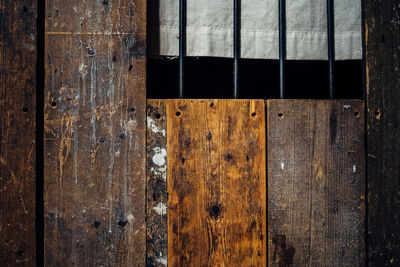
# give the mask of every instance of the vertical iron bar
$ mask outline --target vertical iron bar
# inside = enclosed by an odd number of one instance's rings
[[[179,98],[183,98],[184,96],[184,59],[186,55],[186,0],[179,0]]]
[[[285,71],[286,49],[286,11],[285,0],[279,0],[279,72],[280,78],[279,76],[280,95],[280,99],[284,99],[285,95]]]
[[[328,43],[328,50],[329,72],[329,87],[330,99],[334,99],[334,71],[335,49],[334,28],[334,0],[327,0],[327,21]]]
[[[233,97],[234,99],[238,98],[239,86],[239,68],[240,46],[240,0],[234,0],[234,31],[234,43],[233,47],[234,59],[234,86]]]

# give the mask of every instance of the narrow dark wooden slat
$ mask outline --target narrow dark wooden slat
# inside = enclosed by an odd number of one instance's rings
[[[146,62],[145,58],[146,4],[145,0],[98,1],[46,0],[45,57],[45,142],[44,163],[45,265],[53,266],[145,266],[145,176],[146,157],[145,140],[146,127],[145,92]]]
[[[35,145],[36,131],[36,58],[37,53],[36,46],[36,1],[26,1],[4,0],[0,3],[1,22],[0,27],[1,40],[0,45],[0,175],[0,266],[36,266],[35,213],[36,209],[35,190],[35,179],[36,149]]]
[[[266,208],[265,119],[264,101],[260,100],[166,100],[167,117],[168,193],[168,262],[169,266],[266,266]]]
[[[400,74],[399,70],[400,62],[400,34],[399,30],[400,8],[398,1],[378,1],[366,0],[364,4],[364,24],[365,34],[364,39],[367,110],[367,156],[368,171],[367,175],[368,187],[368,257],[370,266],[400,266],[400,261],[400,138]]]
[[[325,101],[321,100],[268,100],[267,104],[268,176],[268,234],[269,266],[365,266],[365,176],[364,131],[364,105],[362,100]]]
[[[167,142],[166,131],[167,129],[165,100],[148,100],[147,105],[147,199],[147,245],[147,266],[167,266],[168,239],[167,226],[167,206],[168,202],[167,183]]]

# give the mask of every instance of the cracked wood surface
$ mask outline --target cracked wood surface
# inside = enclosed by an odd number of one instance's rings
[[[268,244],[269,266],[365,266],[365,182],[364,125],[364,103],[360,100],[267,100],[268,192]]]
[[[264,100],[187,100],[166,100],[168,173],[168,265],[173,266],[266,266],[266,189],[265,134],[265,117]]]
[[[143,266],[145,262],[145,123],[145,84],[146,62],[145,58],[146,4],[145,0],[95,1],[46,0],[45,55],[44,146],[44,169],[45,263],[50,266]]]
[[[36,266],[35,221],[36,202],[35,195],[35,179],[36,149],[35,145],[36,131],[36,31],[36,1],[27,1],[4,0],[0,2],[1,21],[0,64],[0,266]]]

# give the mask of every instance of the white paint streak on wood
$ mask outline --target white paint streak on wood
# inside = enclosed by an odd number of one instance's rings
[[[127,217],[128,222],[131,224],[133,223],[135,219],[133,215],[131,214],[130,213]]]
[[[160,167],[165,165],[166,164],[166,160],[167,152],[165,148],[163,148],[155,147],[154,149],[153,147],[154,154],[152,158],[153,163]]]
[[[162,137],[166,137],[166,133],[165,129],[159,129],[159,127],[158,127],[156,122],[150,117],[147,117],[147,127],[152,130],[153,133],[160,133],[164,136]]]
[[[157,213],[157,214],[161,215],[161,216],[166,214],[167,212],[167,207],[165,203],[160,202],[156,207],[153,207],[153,208]]]
[[[79,73],[83,76],[81,77],[85,77],[87,75],[88,71],[87,72],[88,66],[83,63],[81,63],[78,68]]]
[[[156,257],[155,261],[166,266],[167,266],[167,260],[161,257],[157,258]]]
[[[156,176],[161,176],[164,180],[165,182],[167,178],[167,170],[166,163],[164,166],[160,167],[151,167],[151,169],[150,169],[153,175],[154,174]]]

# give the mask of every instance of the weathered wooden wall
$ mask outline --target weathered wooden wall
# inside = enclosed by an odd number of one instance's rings
[[[264,102],[260,100],[166,100],[167,137],[168,231],[168,265],[173,266],[266,266],[266,191],[265,146],[265,115]]]
[[[35,266],[36,253],[35,248],[35,179],[36,147],[35,149],[36,115],[36,1],[28,0],[23,1],[3,0],[0,4],[0,33],[1,37],[0,48],[0,170],[0,266]]]
[[[146,260],[145,215],[146,210],[145,185],[146,148],[145,144],[146,0],[94,1],[45,0],[46,35],[44,107],[45,113],[45,185],[44,189],[45,207],[45,261],[47,265],[144,265]],[[184,111],[175,101],[170,101],[170,125],[180,133],[171,139],[173,150],[187,153],[167,163],[165,157],[167,112],[165,102],[149,101],[148,115],[152,120],[148,126],[148,177],[147,214],[147,264],[163,265],[168,257],[170,261],[183,264],[190,254],[195,261],[232,261],[226,234],[220,232],[218,223],[227,222],[237,225],[227,211],[227,199],[238,202],[233,196],[221,193],[238,189],[227,177],[234,173],[257,177],[262,188],[261,163],[244,158],[235,159],[232,153],[224,154],[228,150],[246,152],[244,146],[250,146],[253,130],[261,135],[262,124],[236,126],[232,132],[222,130],[234,128],[222,117],[231,115],[223,112],[237,112],[245,121],[260,120],[259,111],[255,118],[235,109],[223,100],[214,100],[214,109],[208,100],[203,102],[196,101]],[[37,2],[29,0],[16,1],[4,0],[0,4],[1,13],[0,126],[0,265],[35,265],[35,241],[36,87]],[[400,139],[399,31],[400,7],[396,1],[379,1],[365,0],[364,10],[367,114],[368,210],[368,261],[371,266],[395,266],[400,264]],[[360,196],[362,168],[356,165],[356,176],[342,153],[322,174],[344,170],[346,177],[351,177],[356,184],[320,184],[329,179],[298,182],[307,177],[296,171],[296,176],[285,176],[286,163],[273,160],[277,154],[271,149],[269,162],[278,166],[270,169],[270,190],[276,186],[274,176],[288,179],[298,185],[296,193],[306,190],[306,195],[288,195],[300,201],[280,200],[293,206],[279,207],[271,193],[269,200],[271,211],[269,244],[271,264],[288,264],[297,260],[319,263],[324,250],[324,264],[336,260],[344,264],[360,264],[363,260],[362,226],[360,219],[363,214],[361,199],[352,199],[346,204],[337,197]],[[304,144],[303,136],[315,135],[319,145],[288,155],[297,165],[306,164],[309,173],[319,177],[321,168],[301,159],[307,157],[321,160],[335,157],[330,145],[321,132],[311,130],[329,127],[318,120],[312,121],[299,111],[300,120],[287,122],[288,116],[275,118],[277,123],[309,125],[301,130],[298,125],[291,140],[276,136],[281,146],[275,150],[282,154],[290,152],[283,147]],[[288,216],[291,225],[307,230],[301,238],[309,238],[299,247],[291,235],[273,234],[284,231],[287,222],[273,221],[298,204],[304,209]],[[170,167],[171,212],[169,233],[174,237],[174,222],[180,222],[179,238],[168,240],[171,253],[167,257],[166,192],[166,164]],[[337,106],[336,128],[358,133],[363,116],[361,106],[355,128],[339,123],[340,115],[353,117],[340,111]],[[208,247],[210,254],[204,255],[194,245],[193,229],[207,235],[206,239],[196,239],[199,247]],[[303,108],[317,117],[331,117],[317,103],[315,108]],[[185,141],[187,137],[197,139],[209,150],[193,149]],[[256,229],[265,239],[261,216],[266,206],[257,206],[262,212],[256,216]],[[249,136],[226,144],[234,131],[242,131]],[[200,198],[185,195],[188,189],[201,185]],[[204,208],[192,214],[198,207],[175,205],[190,200]],[[212,126],[219,130],[205,137],[194,130],[207,130]],[[318,248],[316,241],[321,235],[334,237]],[[250,245],[261,249],[261,263],[266,256],[259,239]],[[341,256],[333,253],[341,250],[340,241],[351,248]],[[194,151],[203,157],[210,157],[212,161],[194,160]],[[318,198],[309,199],[314,194],[332,197],[317,203]],[[337,142],[352,143],[337,131]],[[214,176],[219,168],[226,168],[227,176]],[[353,220],[353,236],[347,235],[350,228],[342,227]],[[181,123],[189,119],[196,121],[192,129]],[[219,114],[213,113],[221,105],[228,109]],[[353,207],[352,218],[342,213]],[[193,218],[205,223],[196,228]],[[222,148],[217,148],[216,137],[221,139]],[[254,151],[254,158],[262,153],[251,146]],[[317,223],[309,226],[304,218]],[[192,173],[201,169],[198,179]],[[181,115],[177,117],[175,109],[180,109]],[[330,232],[326,230],[327,225],[333,225]],[[190,183],[180,183],[183,177]],[[249,253],[240,260],[247,261]],[[353,101],[350,106],[362,105]],[[341,230],[345,235],[336,238]],[[201,129],[203,121],[208,128]],[[288,183],[283,189],[291,190]],[[326,145],[319,148],[320,141]],[[253,185],[249,181],[244,187]]]
[[[145,88],[146,66],[145,56],[146,30],[146,0],[94,1],[46,0],[45,43],[45,78],[44,123],[45,131],[44,166],[45,262],[49,266],[143,266],[145,262],[145,154]]]
[[[365,166],[364,141],[364,105],[362,100],[325,101],[321,100],[267,100],[268,195],[268,232],[269,266],[365,266]]]
[[[400,153],[400,39],[400,6],[398,1],[381,1],[365,0],[365,47],[367,110],[367,153],[368,173],[367,177],[368,185],[368,247],[369,265],[374,266],[400,266]]]

